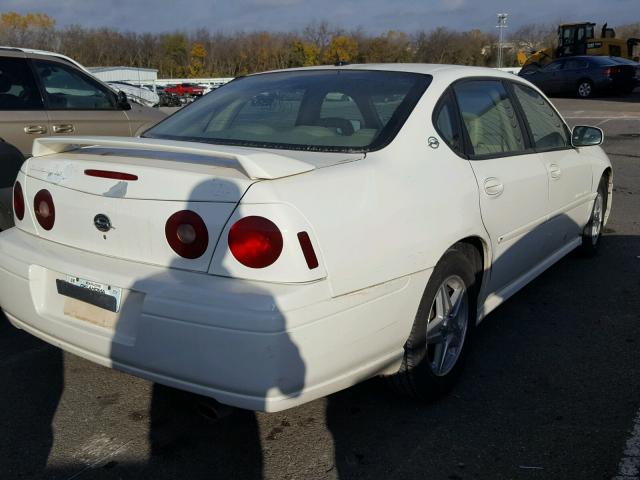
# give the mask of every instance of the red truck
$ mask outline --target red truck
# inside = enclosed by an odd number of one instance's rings
[[[183,83],[176,85],[171,85],[167,86],[164,90],[165,93],[172,93],[177,95],[181,97],[192,96],[203,96],[205,88],[193,83]]]

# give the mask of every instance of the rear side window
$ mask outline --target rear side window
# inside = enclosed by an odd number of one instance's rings
[[[528,87],[518,84],[513,85],[515,95],[523,110],[534,141],[534,145],[537,150],[548,150],[568,147],[570,144],[569,134],[565,125],[559,116],[548,102],[536,91]]]
[[[52,110],[108,110],[115,109],[115,95],[110,92],[71,67],[53,62],[35,60],[34,64],[38,75],[44,88],[48,102],[48,108]]]
[[[448,146],[457,153],[462,154],[463,149],[455,104],[452,97],[451,93],[447,93],[439,102],[434,112],[433,122],[437,131]]]
[[[524,135],[512,103],[504,86],[501,81],[487,80],[473,80],[457,84],[454,89],[463,122],[467,132],[474,155],[481,156],[497,156],[522,153],[526,150]]]
[[[25,59],[15,58],[0,58],[0,110],[26,110],[43,109],[43,104],[40,92],[33,76],[32,72]]]

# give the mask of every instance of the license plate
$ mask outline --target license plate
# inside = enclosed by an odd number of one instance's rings
[[[77,277],[67,276],[65,281],[73,287],[61,289],[61,285],[58,285],[58,291],[62,294],[97,306],[115,312],[119,312],[122,294],[121,288],[84,279]]]

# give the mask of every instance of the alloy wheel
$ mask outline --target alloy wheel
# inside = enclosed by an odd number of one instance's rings
[[[427,354],[431,370],[436,376],[443,376],[449,373],[455,366],[462,350],[467,331],[468,314],[469,306],[467,290],[463,281],[458,275],[451,275],[440,286],[437,291],[430,310],[426,339],[427,345]]]
[[[593,212],[592,216],[591,229],[591,240],[594,247],[598,242],[602,227],[603,219],[603,211],[604,203],[602,194],[599,192],[595,200]]]
[[[588,97],[590,96],[592,91],[592,87],[590,83],[588,82],[584,82],[579,85],[578,89],[578,93],[580,97]]]

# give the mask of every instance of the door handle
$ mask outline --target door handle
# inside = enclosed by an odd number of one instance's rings
[[[489,177],[484,182],[484,189],[486,194],[490,196],[495,197],[499,196],[503,193],[504,189],[504,185],[500,181],[499,179],[493,177]]]
[[[24,132],[27,134],[45,134],[47,131],[47,127],[43,125],[28,125],[24,127]]]
[[[74,125],[72,124],[61,124],[57,125],[53,125],[52,129],[54,133],[70,133],[74,132]]]
[[[550,165],[549,166],[549,173],[552,179],[558,179],[562,176],[562,171],[560,167],[556,164],[552,164]]]

